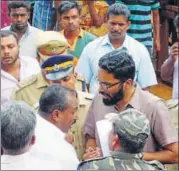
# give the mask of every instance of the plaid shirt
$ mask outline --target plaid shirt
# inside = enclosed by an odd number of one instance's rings
[[[54,16],[55,12],[55,8],[53,6],[53,0],[42,0],[40,1],[35,1],[33,17],[32,24],[33,26],[43,30],[45,31],[47,30],[51,30],[51,26],[53,22],[52,16]]]

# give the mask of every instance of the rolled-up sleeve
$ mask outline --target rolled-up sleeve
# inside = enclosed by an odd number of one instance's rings
[[[167,107],[163,101],[158,101],[156,105],[156,108],[154,112],[154,117],[152,128],[153,133],[155,138],[160,145],[160,146],[164,147],[165,146],[173,143],[178,142],[178,137],[176,129],[172,123],[171,117]]]

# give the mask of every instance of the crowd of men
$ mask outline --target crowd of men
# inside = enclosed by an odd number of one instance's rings
[[[107,1],[52,1],[40,1],[35,1],[33,15],[31,15],[31,3],[27,1],[8,1],[8,13],[11,23],[0,30],[1,49],[1,170],[117,170],[165,170],[168,163],[176,170],[178,162],[178,135],[175,122],[164,100],[150,93],[150,87],[158,84],[154,68],[152,63],[153,49],[160,52],[160,27],[159,12],[160,4],[157,0],[145,1],[130,1],[125,0]],[[171,48],[170,55],[161,68],[161,77],[165,80],[173,80],[173,102],[178,100],[178,67],[179,45],[177,41]],[[106,137],[101,138],[98,125],[103,120],[111,126],[102,128],[103,132],[106,132]],[[174,21],[177,32],[179,31],[179,18],[177,15]],[[28,22],[32,16],[32,25]],[[109,154],[104,153],[108,148]]]

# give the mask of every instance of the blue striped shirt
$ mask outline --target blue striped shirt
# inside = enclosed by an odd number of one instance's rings
[[[53,0],[42,0],[40,1],[35,1],[33,16],[32,24],[33,26],[38,28],[44,30],[44,31],[49,30],[51,29],[52,21],[53,23],[52,16],[54,16],[55,12],[55,8],[53,6]]]
[[[128,31],[128,35],[129,35],[145,45],[145,46],[150,47],[152,47],[153,43],[152,40],[152,29],[153,27],[151,23],[151,13],[154,9],[155,10],[159,9],[160,5],[159,1],[157,0],[116,0],[117,3],[121,3],[127,5],[131,12],[131,15],[130,19],[131,23],[130,29]]]

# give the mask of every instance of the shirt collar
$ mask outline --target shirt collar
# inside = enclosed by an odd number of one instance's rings
[[[113,46],[110,41],[109,39],[109,35],[107,35],[109,34],[105,35],[103,41],[102,40],[102,45],[110,45],[112,48]],[[128,35],[126,34],[124,41],[121,47],[118,48],[120,48],[124,47],[128,49]]]
[[[85,31],[82,29],[80,29],[80,31],[78,35],[79,38],[83,38]],[[63,30],[61,31],[59,32],[64,35],[64,30]]]
[[[4,163],[9,164],[7,163],[12,163],[24,160],[24,158],[26,158],[29,154],[29,152],[25,152],[27,153],[24,153],[20,155],[2,155],[1,158],[1,163]]]
[[[42,73],[39,73],[37,76],[37,84],[36,88],[38,89],[43,87],[47,87],[49,85],[47,81],[43,78]]]
[[[112,157],[116,158],[129,160],[132,159],[142,159],[143,156],[142,153],[132,153],[134,154],[119,151],[112,151],[111,154]]]
[[[129,108],[134,108],[140,111],[141,108],[143,104],[142,105],[141,96],[141,91],[142,91],[140,87],[136,82],[135,84],[135,91],[132,97],[128,103],[126,104],[125,109],[125,110]],[[119,112],[117,106],[115,105],[113,106],[117,112]]]
[[[136,88],[134,93],[131,99],[128,104],[128,106],[130,106],[140,111],[142,106],[142,104],[141,95],[142,97],[141,92],[142,91],[139,85],[136,83]]]
[[[26,32],[25,31],[24,35],[27,34],[31,33],[32,31],[31,26],[28,22],[27,24],[28,26]],[[10,30],[10,31],[14,31],[12,29],[12,25],[11,23]]]

